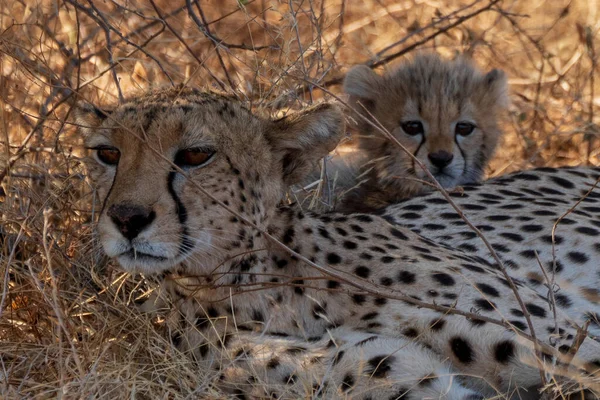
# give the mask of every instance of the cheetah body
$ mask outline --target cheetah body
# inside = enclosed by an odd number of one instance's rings
[[[501,270],[484,255],[478,256],[425,237],[373,214],[316,215],[277,205],[286,187],[302,178],[316,161],[333,148],[343,132],[341,112],[326,104],[278,122],[256,116],[228,98],[186,89],[174,89],[142,97],[123,105],[104,118],[93,112],[82,112],[78,120],[96,157],[89,170],[103,200],[98,229],[105,251],[129,271],[163,274],[163,287],[176,310],[169,319],[172,340],[202,366],[221,371],[221,384],[243,394],[295,397],[322,393],[329,397],[470,399],[525,388],[534,392],[540,385],[540,375],[525,317],[513,314],[520,307]],[[521,299],[531,314],[531,322],[543,353],[560,357],[556,367],[549,356],[541,360],[548,371],[568,376],[559,354],[550,345],[552,333],[547,328],[556,324],[567,338],[576,336],[576,324],[583,324],[581,313],[550,315],[547,301],[525,282],[516,281]],[[583,341],[574,360],[583,368],[599,360],[600,345],[592,339]],[[209,161],[192,167],[184,162],[191,152],[205,154]],[[112,166],[100,161],[98,153],[107,149],[120,157]],[[600,312],[597,302],[586,302],[587,314]],[[597,279],[598,272],[591,270],[588,279]]]

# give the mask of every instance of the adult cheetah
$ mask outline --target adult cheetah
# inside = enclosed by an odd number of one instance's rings
[[[427,175],[412,157],[378,131],[378,126],[386,129],[419,161],[423,164],[443,187],[452,188],[459,185],[478,182],[496,148],[501,132],[499,121],[508,104],[506,76],[501,70],[493,70],[484,75],[472,62],[463,57],[448,62],[435,54],[422,54],[381,77],[364,65],[353,67],[344,79],[344,90],[349,96],[349,105],[360,114],[355,116],[359,133],[358,155],[351,153],[335,163],[342,166],[347,158],[350,171],[358,164],[365,164],[353,172],[356,179],[341,183],[346,189],[358,185],[343,196],[339,211],[370,211],[431,190],[432,186]]]
[[[162,274],[164,287],[176,309],[169,321],[174,343],[204,367],[219,369],[219,384],[241,396],[296,398],[306,396],[369,398],[424,398],[473,399],[494,394],[537,389],[541,383],[540,366],[556,376],[576,376],[591,387],[589,375],[600,358],[600,343],[584,339],[573,361],[552,347],[556,327],[568,346],[586,320],[580,313],[550,313],[547,300],[524,282],[515,280],[523,307],[518,302],[509,281],[492,261],[429,239],[375,215],[310,214],[279,203],[288,185],[302,179],[314,162],[334,148],[343,131],[342,114],[333,106],[323,105],[275,122],[255,115],[227,97],[178,87],[136,98],[109,112],[81,109],[77,121],[93,154],[89,171],[103,201],[98,227],[104,250],[126,270]],[[585,303],[589,315],[600,312],[599,304],[589,301]],[[588,270],[589,281],[599,279],[595,270]],[[531,342],[535,332],[539,362]]]

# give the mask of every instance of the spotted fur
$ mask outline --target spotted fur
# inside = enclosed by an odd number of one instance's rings
[[[600,305],[600,272],[597,261],[600,256],[600,190],[598,186],[600,168],[539,168],[534,170],[515,173],[486,181],[484,184],[464,186],[450,194],[452,201],[463,211],[470,222],[477,227],[489,242],[511,275],[548,300],[553,296],[558,312],[572,317],[576,315],[580,323],[588,319],[594,338],[600,333],[600,317],[592,310]],[[446,244],[471,255],[481,257],[492,263],[493,258],[479,236],[471,230],[456,211],[438,191],[391,206],[383,210],[383,217],[393,223],[402,225],[426,237]],[[531,308],[532,316],[544,315],[552,310]],[[493,296],[495,290],[491,285],[484,285],[479,289]],[[546,330],[554,330],[554,326],[547,326]],[[548,293],[551,286],[553,294]]]
[[[240,396],[297,398],[322,393],[324,397],[474,399],[493,394],[538,389],[541,382],[528,324],[499,266],[485,257],[428,238],[376,215],[312,214],[278,204],[287,186],[309,171],[311,164],[333,148],[343,132],[342,115],[335,107],[323,105],[284,120],[273,121],[254,115],[233,101],[219,96],[178,89],[132,100],[103,118],[83,112],[78,123],[90,126],[85,132],[88,147],[110,146],[121,151],[118,166],[104,165],[97,159],[90,172],[102,198],[99,232],[105,251],[129,271],[163,274],[163,290],[175,309],[168,320],[173,343],[204,367],[221,371],[220,386]],[[580,303],[587,308],[576,312],[559,312],[555,321],[547,299],[525,280],[514,279],[545,355],[541,361],[549,374],[589,379],[585,374],[599,361],[600,347],[591,337],[582,343],[572,364],[551,347],[558,334],[565,346],[571,344],[578,326],[600,311],[597,302]],[[208,149],[214,153],[210,162],[198,167],[178,169],[170,162],[185,148]],[[596,269],[585,272],[591,281],[599,279]],[[578,260],[565,260],[565,269]],[[596,326],[590,326],[591,335],[598,334]]]

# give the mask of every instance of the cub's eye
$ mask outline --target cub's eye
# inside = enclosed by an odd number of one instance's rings
[[[419,121],[407,121],[401,123],[401,126],[404,131],[407,135],[414,136],[424,133],[424,129],[422,123]]]
[[[466,136],[470,135],[474,130],[476,126],[472,124],[467,122],[458,122],[455,127],[455,132],[457,135]]]
[[[196,167],[204,165],[209,161],[210,161],[215,153],[215,151],[209,149],[203,148],[192,148],[178,151],[175,157],[174,163],[180,167]]]
[[[103,163],[107,165],[117,165],[120,159],[120,152],[117,148],[108,146],[103,146],[105,147],[100,147],[95,149],[98,159]]]

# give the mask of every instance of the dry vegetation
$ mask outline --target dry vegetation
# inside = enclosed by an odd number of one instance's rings
[[[255,108],[271,113],[300,106],[340,93],[340,81],[349,67],[360,62],[379,68],[389,68],[413,51],[434,50],[447,57],[468,52],[482,68],[502,67],[510,76],[513,104],[505,125],[506,138],[490,169],[490,176],[532,166],[598,164],[600,88],[595,43],[598,38],[600,7],[597,0],[520,1],[514,0],[403,0],[296,0],[202,1],[185,3],[160,0],[1,0],[0,5],[0,203],[0,398],[54,398],[58,397],[155,398],[220,397],[208,385],[209,381],[162,339],[160,318],[151,319],[137,312],[132,304],[154,286],[150,281],[123,273],[102,257],[92,235],[94,197],[79,160],[82,154],[80,140],[68,122],[73,105],[79,101],[108,105],[141,90],[177,83],[228,90]]]

